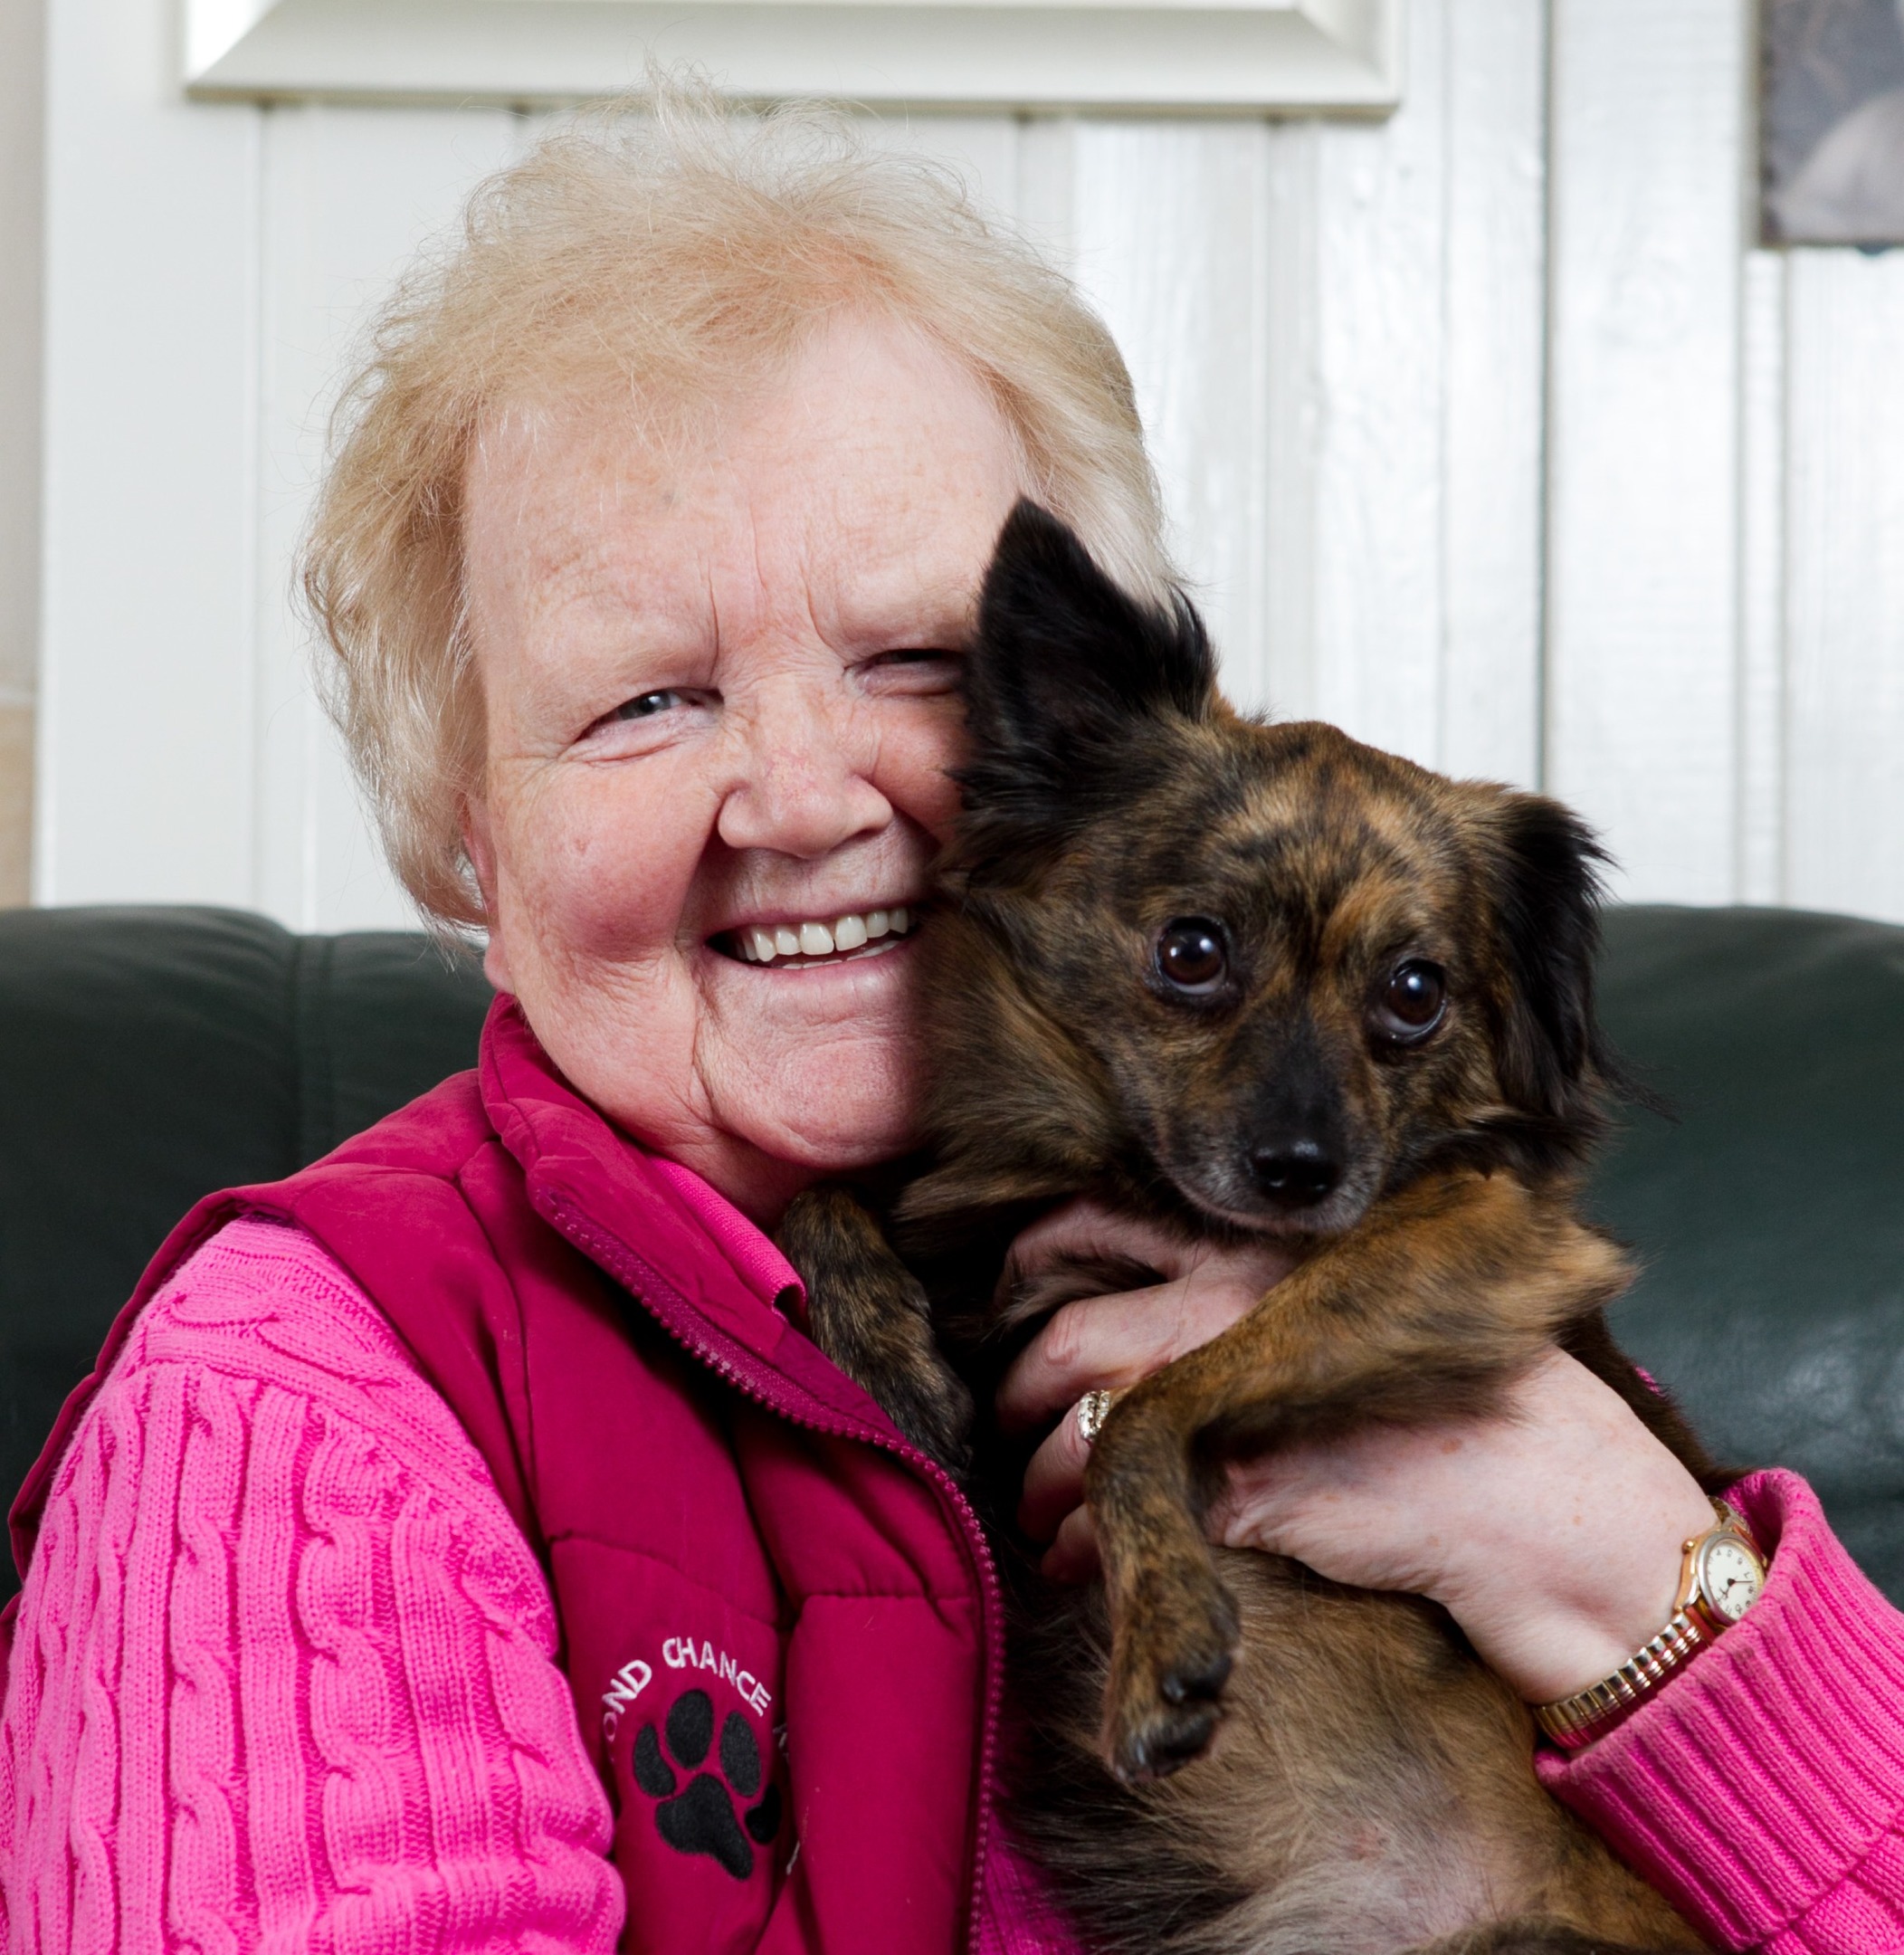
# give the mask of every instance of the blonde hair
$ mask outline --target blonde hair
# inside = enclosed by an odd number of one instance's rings
[[[481,430],[505,412],[614,396],[655,440],[776,371],[830,315],[881,308],[930,335],[983,382],[1016,437],[1032,493],[1071,522],[1109,570],[1135,590],[1156,595],[1170,581],[1158,503],[1126,367],[1107,330],[1066,280],[976,211],[957,177],[936,165],[870,148],[844,116],[807,107],[742,117],[701,88],[666,82],[610,109],[584,114],[476,191],[455,246],[417,264],[376,319],[366,358],[339,404],[331,461],[304,544],[301,587],[331,652],[320,679],[399,877],[425,916],[453,927],[484,920],[461,834],[464,806],[483,784],[482,701],[462,622],[462,529],[463,482]]]

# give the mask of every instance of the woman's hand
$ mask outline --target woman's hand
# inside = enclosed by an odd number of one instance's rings
[[[1080,1199],[1054,1211],[1017,1237],[1000,1287],[1012,1289],[1067,1261],[1121,1259],[1150,1265],[1165,1278],[1151,1288],[1069,1302],[1055,1312],[1013,1365],[998,1392],[998,1416],[1008,1432],[1042,1427],[1091,1389],[1127,1388],[1223,1330],[1248,1312],[1295,1264],[1296,1255],[1267,1239],[1238,1247],[1191,1242]],[[1062,1417],[1030,1463],[1019,1519],[1032,1539],[1054,1541],[1045,1567],[1053,1576],[1082,1579],[1097,1566],[1088,1514],[1081,1506],[1084,1468],[1089,1451],[1073,1417]]]
[[[1575,1361],[1556,1351],[1514,1384],[1499,1415],[1442,1425],[1370,1427],[1333,1442],[1299,1445],[1235,1466],[1208,1520],[1214,1540],[1292,1557],[1337,1582],[1424,1595],[1444,1605],[1481,1656],[1530,1702],[1560,1699],[1607,1675],[1666,1624],[1676,1591],[1683,1541],[1711,1525],[1711,1509],[1691,1476],[1612,1391]],[[1122,1254],[1152,1263],[1167,1279],[1152,1289],[1071,1303],[1052,1319],[1014,1366],[1000,1391],[1000,1417],[1020,1429],[1043,1422],[1092,1388],[1125,1387],[1234,1322],[1292,1264],[1273,1244],[1237,1250],[1191,1247],[1078,1203],[1042,1221],[1014,1245],[1013,1275],[1023,1278],[1063,1254]],[[1057,1578],[1083,1578],[1096,1564],[1088,1512],[1080,1506],[1087,1447],[1067,1415],[1041,1446],[1028,1472],[1020,1520],[1034,1539],[1052,1540],[1045,1567]]]

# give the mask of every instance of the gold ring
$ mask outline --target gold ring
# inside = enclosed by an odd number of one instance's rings
[[[1091,1445],[1100,1434],[1117,1396],[1109,1389],[1098,1388],[1088,1392],[1077,1402],[1076,1421],[1079,1435],[1087,1445]]]

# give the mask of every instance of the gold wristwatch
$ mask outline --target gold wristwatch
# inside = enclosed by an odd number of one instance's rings
[[[1717,1525],[1684,1543],[1681,1576],[1671,1617],[1663,1629],[1613,1674],[1578,1693],[1533,1710],[1538,1725],[1556,1744],[1571,1750],[1584,1746],[1624,1719],[1648,1693],[1745,1614],[1764,1588],[1767,1563],[1742,1517],[1723,1501],[1713,1500]]]

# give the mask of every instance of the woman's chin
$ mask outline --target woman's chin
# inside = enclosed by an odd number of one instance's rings
[[[910,1040],[871,1034],[857,1038],[831,1038],[812,1050],[787,1055],[784,1063],[738,1069],[742,1076],[721,1082],[714,1095],[717,1124],[772,1159],[823,1173],[848,1172],[904,1154],[918,1143]]]
[[[764,1119],[746,1122],[738,1135],[770,1159],[823,1175],[848,1173],[902,1156],[918,1143],[913,1122],[902,1118],[870,1120],[845,1110],[835,1118],[815,1113],[786,1120]]]

